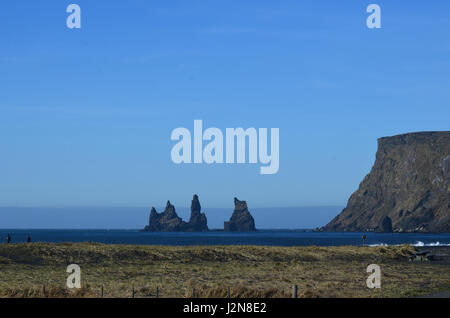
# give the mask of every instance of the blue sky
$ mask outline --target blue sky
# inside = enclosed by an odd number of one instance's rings
[[[234,196],[247,200],[252,207],[343,205],[374,163],[377,138],[406,132],[449,129],[450,107],[450,3],[443,1],[376,1],[382,8],[382,30],[369,30],[365,25],[367,1],[116,1],[18,1],[4,1],[0,14],[0,206],[163,206],[168,198],[177,206],[189,206],[194,193],[199,193],[203,207],[232,207]],[[276,175],[259,175],[259,165],[176,165],[170,160],[171,131],[179,126],[193,129],[193,119],[202,119],[204,127],[280,128],[280,169]],[[66,27],[66,5],[78,3],[82,10],[82,30],[71,30]]]

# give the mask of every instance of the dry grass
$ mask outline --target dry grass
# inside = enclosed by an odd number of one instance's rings
[[[178,247],[125,245],[106,245],[95,243],[74,243],[54,244],[35,243],[31,244],[0,244],[0,297],[43,297],[42,284],[46,286],[46,297],[99,297],[101,285],[106,297],[130,297],[133,285],[137,297],[155,297],[157,285],[160,297],[192,297],[192,292],[197,297],[226,297],[230,286],[231,297],[289,297],[293,283],[299,286],[299,297],[397,297],[414,296],[449,289],[450,283],[450,268],[446,265],[426,263],[408,263],[407,258],[414,250],[411,246],[388,247],[290,247],[234,246]],[[73,263],[81,265],[83,289],[73,291],[64,287],[67,277],[66,266]],[[371,290],[366,287],[366,266],[372,263],[380,264],[382,271],[382,289]]]

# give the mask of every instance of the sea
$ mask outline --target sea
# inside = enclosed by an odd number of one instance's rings
[[[94,242],[108,244],[128,244],[182,246],[247,245],[283,246],[339,246],[348,245],[359,246],[364,244],[372,246],[409,244],[415,246],[450,246],[450,233],[431,234],[411,233],[372,233],[346,232],[342,233],[324,232],[315,232],[307,230],[262,230],[250,233],[232,233],[220,231],[213,231],[202,233],[170,232],[142,232],[138,230],[87,230],[47,229],[43,230],[35,229],[26,230],[22,229],[0,229],[0,242],[5,244],[8,233],[14,243],[24,243],[29,235],[33,242],[48,242],[52,243],[75,242]],[[362,240],[363,235],[367,236],[366,241]]]

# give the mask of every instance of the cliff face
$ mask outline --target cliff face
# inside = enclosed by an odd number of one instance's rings
[[[165,209],[162,213],[158,213],[154,207],[152,208],[149,219],[149,224],[144,229],[144,231],[159,232],[199,232],[208,231],[206,214],[200,212],[201,208],[197,195],[194,195],[191,206],[191,216],[188,223],[183,221],[177,214],[173,205],[168,201]]]
[[[235,208],[231,217],[229,221],[224,223],[224,231],[247,232],[256,231],[254,219],[248,210],[246,201],[241,201],[234,197]]]
[[[378,149],[375,163],[371,171],[361,183],[358,190],[352,194],[345,209],[327,225],[323,229],[327,231],[360,231],[399,232],[450,232],[450,132],[421,132],[382,138],[378,139]]]

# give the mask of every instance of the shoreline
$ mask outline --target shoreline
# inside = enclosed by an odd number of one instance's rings
[[[401,234],[369,233],[329,232],[325,233],[300,230],[263,230],[252,232],[229,232],[219,231],[197,232],[144,232],[137,230],[82,230],[46,229],[40,230],[10,229],[8,230],[0,230],[0,244],[6,243],[6,239],[9,234],[13,243],[24,243],[30,238],[31,242],[52,243],[75,242],[95,242],[104,244],[153,245],[176,246],[249,246],[253,245],[262,246],[356,246],[398,246],[407,244],[416,247],[429,247],[450,246],[450,234]],[[362,240],[362,235],[366,235],[366,241]]]

